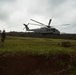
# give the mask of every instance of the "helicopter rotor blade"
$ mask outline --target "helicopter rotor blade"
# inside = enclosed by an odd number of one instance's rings
[[[43,26],[48,26],[46,25],[36,24],[30,23],[28,24],[32,25]]]
[[[60,25],[62,26],[65,25],[63,26],[71,25],[69,24],[64,24]]]
[[[24,25],[29,25],[29,23],[27,24],[24,23],[23,25],[26,26]]]
[[[62,24],[60,25],[52,25],[55,26],[67,26],[71,24]]]
[[[23,31],[25,28],[24,26]]]
[[[23,24],[24,26],[28,24]]]
[[[25,26],[27,24],[22,24]],[[25,28],[24,26],[23,31]]]
[[[30,20],[40,24],[42,25],[46,25],[44,24],[39,22],[32,19],[30,19]]]
[[[48,25],[49,27],[50,25],[50,24],[52,20],[53,19],[50,19]]]

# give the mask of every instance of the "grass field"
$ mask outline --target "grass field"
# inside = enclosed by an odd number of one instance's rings
[[[22,37],[17,37],[7,36],[6,41],[5,39],[4,47],[0,47],[0,71],[1,75],[22,75],[20,74],[25,75],[76,75],[76,40],[72,40],[60,39],[42,38],[38,38]],[[58,45],[62,42],[67,42],[67,41],[71,43],[71,47],[63,47],[60,45]],[[29,54],[31,53],[31,55],[27,55]]]
[[[0,47],[0,52],[20,52],[18,51],[26,52],[39,53],[43,54],[46,53],[50,53],[54,52],[55,53],[59,52],[70,53],[75,53],[76,51],[76,40],[70,40],[62,39],[58,39],[44,38],[36,38],[22,37],[13,37],[7,36],[5,43],[5,46],[4,47]],[[69,41],[70,42],[72,46],[67,48],[66,47],[62,47],[59,45],[58,44],[62,42],[64,41],[66,41],[64,42]]]

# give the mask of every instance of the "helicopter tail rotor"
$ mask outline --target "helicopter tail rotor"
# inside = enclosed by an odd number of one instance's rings
[[[22,29],[24,30],[26,28],[26,30],[29,30],[28,26],[29,24],[30,23],[26,24],[22,24],[26,27]]]

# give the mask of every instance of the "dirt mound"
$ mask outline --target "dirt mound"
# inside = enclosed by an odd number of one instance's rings
[[[46,55],[40,54],[42,55],[37,55],[22,53],[24,54],[16,53],[14,54],[10,54],[6,56],[0,56],[0,75],[46,75],[44,74],[49,75],[49,74],[56,75],[71,75],[70,71],[71,65],[71,59],[70,55],[66,54],[54,54]]]

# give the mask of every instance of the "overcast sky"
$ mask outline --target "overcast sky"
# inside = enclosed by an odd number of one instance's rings
[[[26,31],[22,29],[24,28],[23,23],[27,23],[26,24],[33,21],[29,20],[32,19],[36,20],[45,24],[48,24],[50,17],[52,20],[51,25],[60,30],[60,32],[72,33],[76,33],[76,0],[0,0],[0,30],[1,30],[5,29],[7,32],[10,31]],[[63,24],[71,24],[69,25],[64,27],[60,26],[62,27],[58,26],[53,26],[56,25],[61,25]],[[29,25],[30,30],[31,29],[34,28],[38,28],[38,25],[37,27],[35,26]]]

